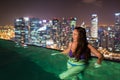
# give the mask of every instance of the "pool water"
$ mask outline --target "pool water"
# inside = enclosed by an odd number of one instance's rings
[[[54,55],[50,55],[54,53],[59,53],[59,51],[48,49],[40,47],[32,46],[28,46],[28,48],[19,47],[15,47],[15,43],[11,41],[0,40],[0,80],[61,80],[56,76],[67,69],[66,66],[67,57],[64,55],[60,54]],[[102,65],[100,68],[94,68],[94,63],[95,63],[97,59],[96,58],[92,58],[90,61],[90,63],[86,70],[84,71],[83,80],[120,80],[120,63],[116,62],[109,61],[103,60]]]

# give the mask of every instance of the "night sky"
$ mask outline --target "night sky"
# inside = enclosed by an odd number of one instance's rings
[[[14,25],[14,19],[25,16],[26,17],[37,17],[41,19],[52,19],[54,17],[62,19],[60,18],[64,17],[66,18],[73,17],[77,17],[77,20],[78,18],[77,24],[81,24],[83,21],[87,24],[90,24],[91,14],[95,13],[98,14],[99,20],[99,24],[106,24],[111,25],[109,24],[114,24],[114,13],[116,13],[120,12],[120,0],[0,0],[0,26],[9,25]]]

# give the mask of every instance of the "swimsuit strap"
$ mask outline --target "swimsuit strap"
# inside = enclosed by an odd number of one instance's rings
[[[70,49],[69,53],[69,57],[72,58],[73,58],[73,53],[71,49],[72,45],[72,43]],[[80,59],[85,59],[85,58],[84,54],[81,54]]]
[[[70,46],[69,56],[72,57],[74,57],[72,55],[72,51]],[[72,44],[71,45],[72,47]]]

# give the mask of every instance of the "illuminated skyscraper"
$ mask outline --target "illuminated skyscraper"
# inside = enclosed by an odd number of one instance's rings
[[[120,13],[115,13],[115,44],[114,42],[115,46],[115,51],[120,51]]]
[[[17,18],[19,19],[15,19],[15,40],[17,44],[18,46],[18,44],[24,46],[27,39],[26,35],[27,33],[25,32],[29,30],[25,27],[28,25],[24,22],[26,22],[28,18]],[[27,29],[27,30],[26,31],[26,29]]]
[[[120,30],[120,13],[115,13],[115,27],[116,31]]]
[[[70,21],[70,25],[72,29],[73,30],[76,25],[77,18],[75,17],[73,18],[71,18]]]
[[[107,28],[108,34],[107,47],[108,51],[114,51],[114,43],[115,33],[111,26],[110,26],[108,27]]]
[[[37,38],[35,37],[38,37],[37,30],[40,26],[39,20],[40,19],[36,18],[23,17],[21,18],[15,19],[15,39],[18,44],[23,45],[23,46],[32,42],[32,41],[36,41]]]
[[[98,37],[98,18],[97,14],[92,14],[91,27],[91,37],[95,39],[99,38]]]

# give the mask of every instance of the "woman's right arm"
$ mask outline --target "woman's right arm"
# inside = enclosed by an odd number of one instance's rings
[[[88,44],[88,46],[93,54],[97,56],[98,58],[97,63],[100,64],[101,64],[102,61],[104,57],[99,51],[92,46],[93,45]]]

